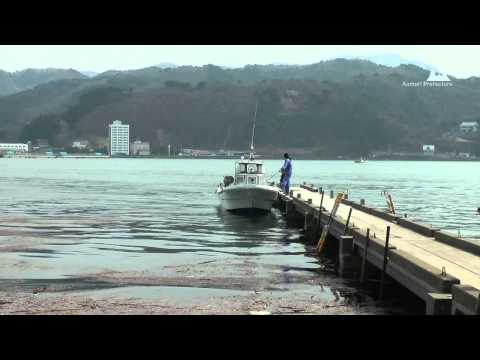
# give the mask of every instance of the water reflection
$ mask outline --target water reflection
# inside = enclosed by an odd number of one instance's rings
[[[249,234],[253,231],[270,231],[273,229],[277,229],[280,225],[278,218],[274,212],[274,211],[264,214],[254,215],[255,216],[238,214],[227,211],[219,205],[216,208],[216,212],[219,219],[221,221],[225,228],[240,234]]]

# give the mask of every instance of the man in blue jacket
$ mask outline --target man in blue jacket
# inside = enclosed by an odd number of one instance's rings
[[[280,169],[282,176],[281,175],[280,185],[282,189],[287,195],[289,194],[290,180],[292,173],[292,161],[290,158],[288,153],[284,153],[284,163],[281,169]]]

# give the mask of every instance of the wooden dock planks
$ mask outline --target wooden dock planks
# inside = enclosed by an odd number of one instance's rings
[[[475,255],[468,252],[437,241],[432,237],[428,237],[394,223],[369,214],[358,209],[353,209],[350,220],[350,227],[354,226],[364,232],[370,229],[370,237],[372,241],[385,243],[386,229],[389,225],[391,229],[390,245],[438,269],[440,274],[443,268],[445,268],[446,273],[459,279],[463,285],[470,285],[480,290],[480,256]],[[308,189],[295,187],[291,189],[294,192],[292,197],[297,198],[297,194],[301,193],[301,199],[305,201],[312,199],[311,206],[319,208],[321,198],[321,193],[309,191]],[[338,209],[335,219],[345,223],[351,207],[345,204],[341,204]],[[323,206],[329,213],[332,209],[335,201],[328,196],[324,196],[323,202]]]

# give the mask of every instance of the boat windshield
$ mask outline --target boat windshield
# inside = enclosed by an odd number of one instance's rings
[[[237,163],[237,165],[236,172],[242,174],[262,174],[263,169],[263,165],[262,164],[250,163]]]
[[[246,173],[247,171],[246,163],[237,163],[237,173]]]

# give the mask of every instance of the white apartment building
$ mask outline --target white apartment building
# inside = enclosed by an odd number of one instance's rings
[[[5,151],[24,152],[28,152],[29,150],[29,146],[28,144],[18,143],[0,143],[0,151]]]
[[[129,134],[130,126],[127,124],[122,124],[122,121],[117,120],[112,123],[114,124],[109,125],[109,146],[110,156],[119,155],[124,155],[128,156],[130,152],[130,132]]]

